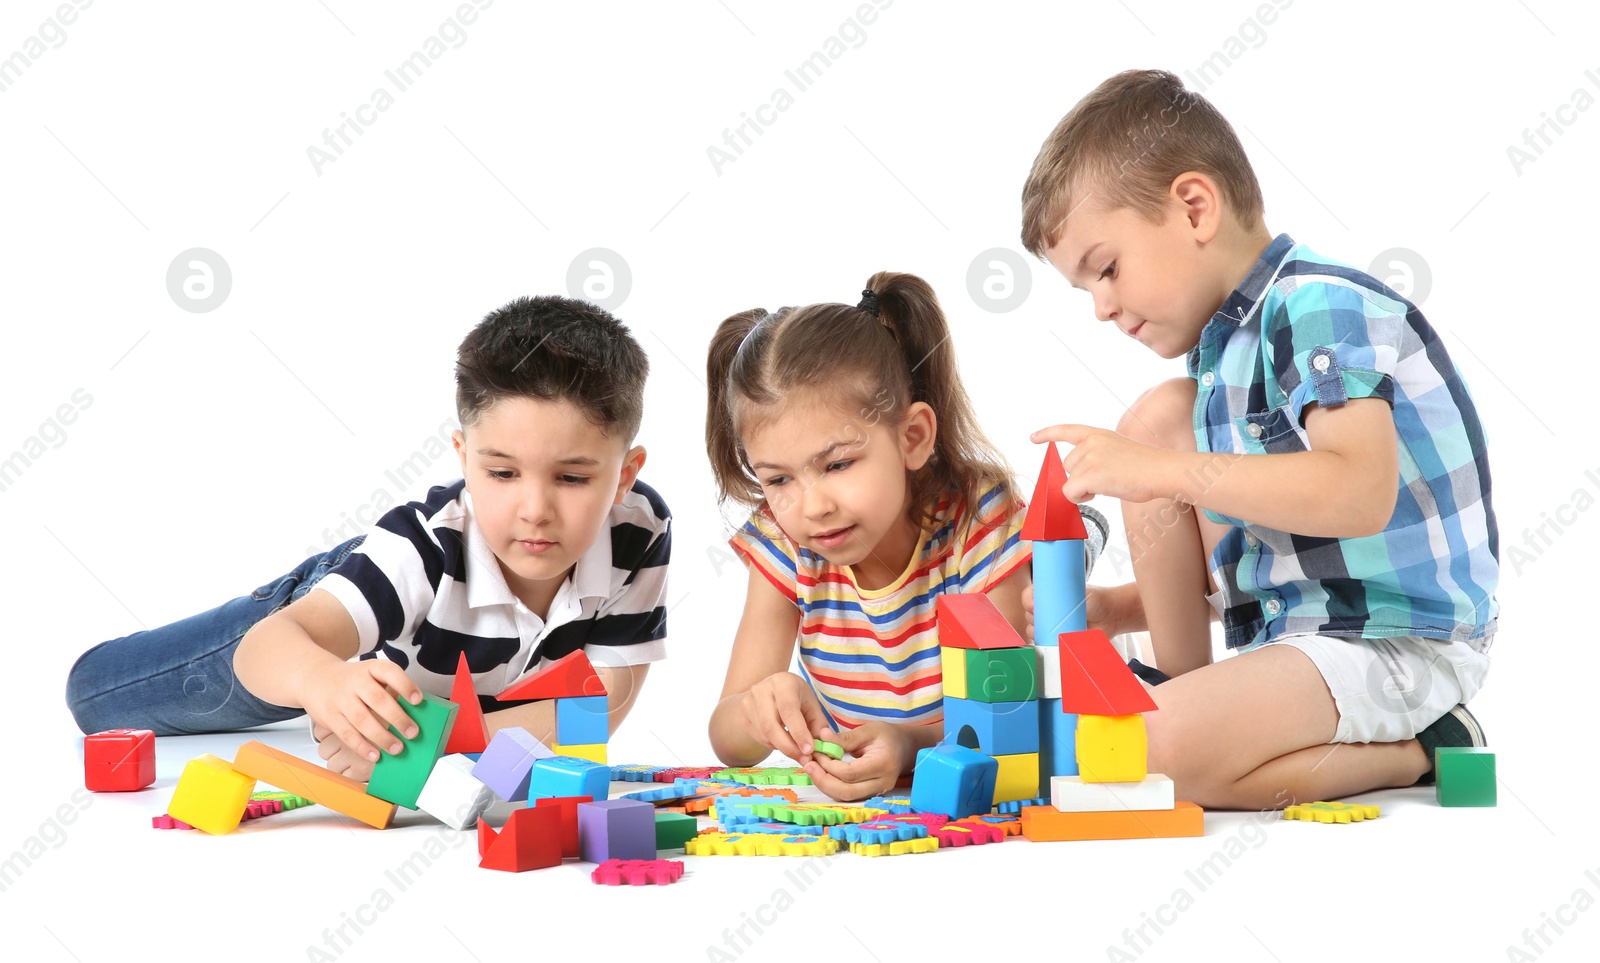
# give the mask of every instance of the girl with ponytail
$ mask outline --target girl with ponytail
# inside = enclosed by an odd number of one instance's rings
[[[751,511],[729,542],[750,568],[747,595],[722,694],[709,725],[713,749],[726,765],[754,765],[775,749],[800,761],[819,788],[838,799],[860,799],[888,791],[914,766],[916,750],[935,744],[942,733],[941,662],[935,623],[935,599],[945,592],[986,592],[1019,633],[1027,633],[1021,592],[1029,583],[1030,544],[1018,537],[1025,511],[1004,461],[980,431],[960,380],[946,320],[930,285],[914,275],[884,272],[871,277],[858,305],[830,303],[737,313],[720,324],[709,351],[706,441],[720,497]],[[841,762],[812,752],[814,737],[838,743],[856,758]],[[787,671],[798,643],[798,672]]]

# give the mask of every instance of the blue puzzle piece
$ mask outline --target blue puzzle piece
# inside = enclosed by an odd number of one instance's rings
[[[829,827],[821,826],[803,826],[785,823],[756,822],[738,824],[736,831],[740,833],[755,833],[785,835],[810,835],[817,836],[824,835]]]
[[[663,771],[666,767],[638,764],[625,764],[611,766],[611,780],[618,781],[649,782],[653,781],[656,774]]]
[[[860,804],[863,808],[874,809],[880,809],[893,814],[903,814],[913,811],[910,798],[906,796],[896,796],[892,797],[876,796]]]
[[[1029,800],[1022,800],[1001,802],[994,807],[996,812],[1003,815],[1012,815],[1019,814],[1022,807],[1045,806],[1051,805],[1051,801],[1047,798],[1036,798]]]
[[[868,845],[881,844],[924,837],[928,836],[928,827],[920,823],[900,822],[869,822],[858,824],[844,824],[831,827],[829,835],[847,844],[859,843]]]

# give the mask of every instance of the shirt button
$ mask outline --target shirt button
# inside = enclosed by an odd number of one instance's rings
[[[1259,438],[1262,433],[1262,429],[1261,425],[1252,423],[1248,427],[1247,432],[1254,438]]]
[[[1326,372],[1330,366],[1330,361],[1328,355],[1318,355],[1313,361],[1313,366],[1320,372]]]
[[[1276,616],[1281,611],[1281,603],[1276,599],[1268,599],[1264,606],[1266,612],[1270,615]]]
[[[1252,548],[1259,546],[1259,540],[1254,534],[1246,533],[1246,538],[1247,544]]]
[[[1211,387],[1215,381],[1215,377],[1214,373],[1210,371],[1206,371],[1201,376],[1200,380],[1202,385],[1206,387]]]

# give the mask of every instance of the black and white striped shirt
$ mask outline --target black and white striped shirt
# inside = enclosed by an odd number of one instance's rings
[[[637,480],[621,503],[610,507],[609,527],[580,558],[541,619],[512,594],[492,551],[474,522],[471,497],[461,480],[447,487],[432,487],[425,500],[396,507],[382,516],[360,546],[316,584],[343,603],[357,625],[360,658],[385,658],[398,664],[425,692],[448,697],[460,655],[464,652],[479,696],[490,696],[561,656],[582,649],[598,667],[648,663],[665,657],[667,571],[671,545],[669,508],[652,488]]]

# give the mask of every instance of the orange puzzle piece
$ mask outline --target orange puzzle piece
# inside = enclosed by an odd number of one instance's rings
[[[387,828],[396,808],[394,804],[368,794],[361,783],[293,755],[253,740],[239,747],[233,763],[234,770],[268,784],[290,792],[379,829]]]
[[[1186,837],[1204,835],[1204,811],[1193,802],[1179,801],[1173,810],[1086,812],[1061,812],[1050,806],[1024,806],[1021,810],[1022,836],[1034,842]]]

